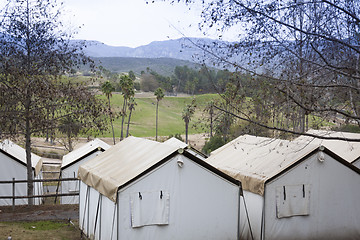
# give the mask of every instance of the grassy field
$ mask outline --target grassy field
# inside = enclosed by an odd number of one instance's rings
[[[202,95],[175,97],[167,96],[159,102],[159,113],[158,136],[166,136],[178,134],[185,135],[185,125],[182,119],[182,112],[185,106],[191,102],[194,96],[196,100],[196,111],[190,123],[189,134],[206,133],[210,130],[205,125],[205,120],[203,111],[206,104],[212,100],[219,99],[221,98],[218,94],[206,94]],[[152,93],[136,94],[136,101],[137,105],[132,114],[130,125],[130,135],[138,137],[155,137],[156,111],[156,98]],[[119,113],[123,103],[123,99],[122,95],[118,93],[113,93],[111,100],[111,104],[116,113]],[[309,118],[309,127],[331,126],[332,124],[318,117],[311,115]],[[121,127],[121,118],[117,118],[114,122],[115,137],[120,137]],[[112,137],[111,129],[109,126],[109,131],[99,137]],[[126,124],[124,126],[124,136],[126,133]],[[126,116],[125,124],[128,120]],[[105,98],[104,96],[100,96],[101,98]]]
[[[160,101],[159,106],[158,136],[166,136],[185,133],[184,121],[182,119],[182,112],[184,107],[192,101],[192,97],[166,97]],[[155,136],[156,112],[156,98],[151,94],[149,97],[137,97],[136,100],[137,105],[132,114],[130,125],[130,134],[139,137],[148,137]],[[207,94],[205,95],[196,95],[196,100],[197,108],[191,124],[190,125],[189,134],[201,133],[203,130],[199,128],[195,128],[193,123],[197,122],[201,117],[204,106],[212,99],[218,98],[219,96],[215,94]],[[113,94],[111,101],[112,107],[117,112],[119,112],[122,106],[123,98],[121,94]],[[121,118],[117,118],[114,122],[115,137],[119,137],[121,129]],[[111,130],[101,137],[112,137]],[[127,124],[127,117],[125,121]],[[124,130],[126,132],[126,126]]]
[[[37,221],[35,222],[0,222],[0,233],[1,239],[7,239],[10,235],[12,239],[33,240],[43,240],[47,239],[56,240],[70,240],[81,239],[81,234],[76,222],[72,225],[66,221]]]

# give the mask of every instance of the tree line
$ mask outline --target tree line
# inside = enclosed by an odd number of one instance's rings
[[[33,180],[31,155],[32,137],[40,135],[54,137],[59,131],[71,138],[73,133],[81,133],[85,135],[92,135],[107,129],[107,110],[104,106],[104,102],[100,100],[84,84],[71,82],[67,76],[77,72],[80,65],[88,64],[93,68],[93,61],[82,53],[83,44],[76,45],[69,43],[73,33],[65,31],[60,20],[61,10],[61,5],[54,1],[28,0],[7,1],[0,14],[0,138],[21,138],[24,142],[26,155],[28,186],[28,195],[33,195]],[[33,199],[29,198],[28,203],[32,205]],[[71,151],[71,142],[67,142],[69,146]]]
[[[252,100],[254,105],[252,112],[256,115],[261,112],[262,117],[254,118],[254,114],[248,114],[247,105],[243,103],[231,104],[230,108],[216,105],[217,109],[251,125],[256,126],[264,131],[271,131],[274,136],[291,134],[300,135],[306,135],[321,138],[324,136],[315,136],[307,133],[313,117],[340,122],[342,121],[360,126],[359,114],[360,90],[359,86],[360,24],[360,2],[353,0],[292,0],[278,1],[256,0],[244,0],[214,1],[202,1],[202,18],[198,25],[205,34],[215,29],[219,38],[228,33],[236,34],[237,40],[233,42],[214,42],[210,44],[193,44],[204,50],[204,58],[199,60],[209,62],[217,66],[227,66],[233,68],[236,72],[249,74],[254,76],[260,89],[261,97]],[[185,1],[190,7],[197,1],[187,0]],[[350,140],[343,138],[336,138],[336,140]],[[353,139],[350,141],[360,141],[360,139]],[[241,60],[238,56],[244,56]]]

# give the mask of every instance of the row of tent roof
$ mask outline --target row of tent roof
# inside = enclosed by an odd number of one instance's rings
[[[305,136],[299,137],[292,141],[244,135],[216,150],[207,158],[175,139],[160,143],[140,138],[130,137],[112,147],[97,157],[79,167],[80,189],[79,223],[81,228],[88,237],[96,239],[360,239],[360,189],[360,172],[359,168],[360,142],[320,140]],[[313,131],[308,133],[319,135],[326,134],[332,137],[360,139],[357,134]]]
[[[9,140],[5,140],[0,143],[0,162],[2,167],[0,169],[0,181],[25,180],[27,179],[27,165],[25,149]],[[61,167],[61,172],[62,178],[72,178],[77,177],[77,173],[79,165],[96,156],[100,153],[110,148],[111,146],[99,139],[94,139],[75,150],[63,156]],[[42,173],[43,164],[47,159],[31,153],[32,168],[34,180],[43,179],[43,171]],[[61,183],[60,193],[75,193],[79,191],[79,185],[77,181],[67,181]],[[27,196],[27,187],[26,183],[17,183],[15,186],[15,196]],[[0,196],[13,196],[12,184],[0,184]],[[78,196],[67,196],[59,198],[62,204],[78,204]],[[34,195],[43,195],[44,191],[42,182],[34,182]],[[10,199],[0,199],[0,206],[8,205],[12,205],[12,200]],[[18,205],[24,205],[28,202],[26,198],[16,199],[15,204]],[[42,204],[42,198],[35,198],[34,204]]]
[[[243,135],[211,153],[209,158],[174,138],[162,143],[134,137],[127,138],[113,147],[108,146],[91,148],[93,141],[81,148],[63,157],[62,174],[71,177],[78,175],[81,184],[66,189],[79,191],[79,220],[80,229],[91,239],[360,239],[360,189],[360,142],[315,139],[311,137],[301,136],[292,141]],[[359,139],[359,134],[332,132],[311,131],[310,134]],[[62,203],[73,203],[74,199],[68,198]]]

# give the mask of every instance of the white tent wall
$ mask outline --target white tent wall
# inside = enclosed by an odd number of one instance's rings
[[[103,239],[101,240],[110,239],[116,239],[117,233],[117,208],[115,203],[105,196],[102,195],[101,203],[100,216],[101,222],[100,220],[99,231],[96,233],[101,235],[101,237],[96,239]]]
[[[41,182],[34,182],[34,195],[42,195],[44,194],[43,187],[43,183]],[[34,203],[35,205],[39,205],[43,203],[43,199],[41,198],[34,198]],[[42,172],[41,172],[35,177],[34,178],[35,180],[39,180],[43,179]],[[34,171],[33,172],[34,174]]]
[[[88,156],[73,164],[72,164],[65,168],[61,170],[61,177],[64,178],[76,178],[77,176],[78,169],[80,165],[97,156],[103,152],[101,151],[96,151]],[[62,194],[67,193],[71,193],[78,192],[79,190],[79,182],[77,181],[63,181],[61,184],[61,192]],[[60,199],[60,203],[63,204],[78,204],[79,202],[79,197],[77,196],[62,196]]]
[[[100,194],[94,189],[82,183],[80,189],[81,189],[80,194],[80,199],[84,199],[79,206],[79,223],[80,229],[88,236],[92,239],[93,239],[95,238],[90,236],[92,236],[94,232],[95,226],[99,223],[100,219],[96,219],[96,215],[98,211],[97,205],[98,205],[99,200],[99,196]],[[95,220],[96,220],[96,224],[95,225]]]
[[[0,160],[1,164],[0,173],[0,181],[12,181],[13,177],[16,180],[27,180],[27,167],[10,157],[0,152]],[[15,196],[27,196],[27,183],[15,183]],[[12,184],[1,184],[0,189],[0,196],[12,196]],[[42,183],[38,182],[34,182],[34,195],[42,194],[43,192],[42,187]],[[25,205],[29,203],[26,197],[22,199],[16,199],[15,202],[16,205]],[[12,199],[0,199],[0,206],[8,205],[12,205]],[[41,199],[37,198],[33,200],[35,205],[41,204]],[[33,179],[41,179],[41,172],[40,174]],[[33,171],[32,171],[34,176],[34,169]]]
[[[233,185],[206,169],[201,167],[192,161],[181,155],[178,155],[156,170],[156,173],[149,174],[119,192],[119,210],[120,214],[119,229],[119,239],[205,239],[209,240],[214,239],[237,239],[238,223],[239,186]],[[153,225],[134,228],[131,225],[131,220],[130,199],[133,193],[150,193],[154,192],[160,196],[160,191],[169,193],[170,197],[170,203],[169,224],[161,226],[159,225]],[[185,163],[181,169],[177,163],[178,157]]]
[[[88,227],[87,216],[89,211],[88,204],[89,193],[90,189],[86,184],[81,181],[80,182],[79,197],[81,200],[79,203],[79,227],[83,232],[87,233],[87,225]]]
[[[240,219],[240,239],[245,240],[261,240],[261,230],[262,218],[264,198],[257,194],[247,191],[243,191],[243,195],[241,199],[240,214],[241,212]]]
[[[356,160],[352,163],[352,164],[358,168],[360,168],[360,158]]]
[[[360,210],[358,202],[360,198],[360,190],[359,192],[360,180],[359,173],[347,167],[327,154],[322,152],[318,152],[283,174],[275,178],[267,183],[265,189],[265,213],[264,235],[266,240],[271,239],[350,239],[360,239]],[[305,214],[302,216],[294,216],[278,218],[278,214],[283,206],[283,198],[287,198],[289,202],[294,201],[287,206],[290,215],[299,214]],[[296,189],[299,185],[299,194],[295,193],[290,194],[289,189]],[[324,154],[324,161],[319,161],[320,154]],[[308,203],[299,208],[299,203],[303,205],[304,201]],[[281,192],[285,185],[285,195]],[[276,194],[277,189],[280,189],[281,194]]]
[[[92,188],[88,186],[82,182],[80,182],[80,198],[81,200],[79,204],[79,224],[80,228],[86,236],[90,236],[94,239],[117,239],[117,205],[107,197],[100,194]],[[95,219],[96,221],[96,230],[95,227]],[[94,236],[94,230],[96,231]],[[96,238],[94,237],[96,234]]]
[[[239,197],[240,191],[239,186],[226,180],[182,155],[177,155],[162,165],[131,183],[119,191],[116,205],[105,196],[101,196],[100,205],[98,209],[99,193],[82,182],[80,184],[79,223],[85,234],[95,239],[208,239],[229,239],[234,240],[238,239],[239,223]],[[169,194],[169,215],[168,224],[160,225],[152,224],[139,227],[132,227],[131,197],[141,192],[144,196],[144,202],[147,194],[155,193],[160,196],[162,190],[164,195]],[[182,169],[177,165],[178,159],[184,162]],[[95,220],[98,213],[98,218],[95,235]]]

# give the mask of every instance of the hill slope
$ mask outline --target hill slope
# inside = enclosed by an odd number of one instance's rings
[[[198,68],[199,65],[189,61],[182,60],[171,58],[145,58],[123,57],[100,57],[102,58],[96,57],[98,58],[93,58],[97,64],[102,66],[111,71],[120,73],[123,72],[128,72],[131,70],[136,74],[140,75],[141,71],[146,71],[147,68],[149,68],[164,76],[171,76],[173,73],[176,66],[182,66],[186,65],[191,68]]]

